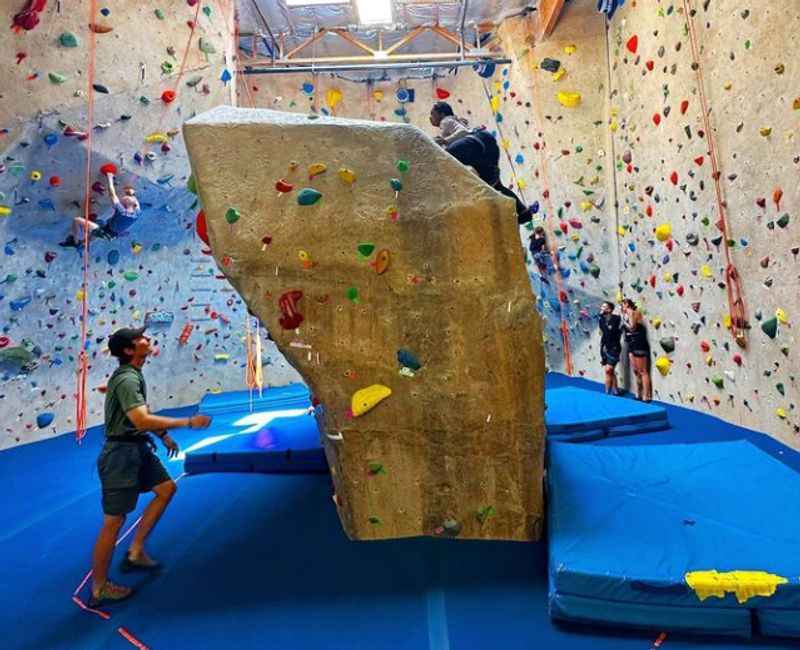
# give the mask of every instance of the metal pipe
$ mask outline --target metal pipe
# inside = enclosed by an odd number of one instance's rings
[[[461,59],[464,60],[466,47],[465,46],[465,37],[464,32],[466,19],[468,8],[469,0],[462,0],[461,9],[461,14],[459,24],[459,33],[461,41],[460,48]]]
[[[270,27],[266,18],[258,5],[257,0],[251,0],[252,4],[258,15],[261,20],[266,28],[269,35],[272,40],[273,44],[273,48],[270,52],[273,63],[275,59],[275,53],[276,49],[281,57],[282,53],[280,50],[279,45]]]
[[[456,61],[435,61],[425,62],[355,65],[339,65],[280,67],[255,68],[251,66],[245,66],[243,73],[248,75],[253,74],[283,74],[325,72],[382,70],[403,70],[423,68],[444,68],[471,66],[481,61]],[[511,64],[511,59],[507,58],[482,59],[482,61],[491,61],[499,65]]]

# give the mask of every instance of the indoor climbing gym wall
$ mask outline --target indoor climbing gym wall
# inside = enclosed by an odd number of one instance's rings
[[[800,434],[800,358],[797,351],[796,322],[800,305],[800,184],[800,63],[796,55],[800,42],[800,14],[796,0],[762,3],[727,0],[630,2],[613,18],[609,33],[612,85],[609,127],[615,142],[615,175],[620,208],[616,219],[623,258],[621,268],[624,294],[634,299],[646,313],[653,356],[654,398],[682,404],[767,433],[797,448]]]
[[[208,391],[241,388],[243,381],[245,311],[239,297],[220,275],[204,243],[194,233],[199,199],[186,189],[189,168],[179,128],[184,120],[211,107],[233,102],[232,2],[98,3],[97,19],[89,26],[87,2],[47,2],[42,12],[35,11],[37,3],[2,0],[0,13],[8,28],[0,30],[2,88],[0,93],[0,234],[2,265],[0,284],[0,418],[3,422],[0,449],[75,429],[77,356],[81,346],[83,247],[64,247],[73,219],[82,215],[86,192],[91,197],[90,214],[102,222],[113,212],[101,166],[114,165],[118,190],[132,184],[142,206],[141,216],[126,234],[112,240],[93,238],[89,254],[86,335],[89,370],[87,389],[89,426],[102,421],[103,384],[116,365],[104,346],[108,336],[117,326],[146,325],[158,344],[148,388],[151,409],[195,403]],[[270,346],[265,348],[265,381],[283,383],[296,376],[278,354],[271,366]],[[88,119],[90,62],[97,61],[93,73],[93,117]],[[87,182],[86,147],[93,151]],[[90,57],[92,36],[97,46]]]

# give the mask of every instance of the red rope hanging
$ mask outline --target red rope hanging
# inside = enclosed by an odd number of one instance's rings
[[[728,300],[731,332],[740,347],[745,348],[747,344],[746,334],[747,330],[746,310],[744,300],[741,279],[733,261],[730,245],[729,226],[725,210],[726,206],[722,194],[716,144],[710,122],[708,102],[706,97],[704,76],[700,60],[700,50],[692,16],[693,9],[691,0],[683,0],[691,46],[694,68],[697,76],[699,97],[712,168],[718,214],[718,220],[715,225],[722,232],[726,261],[725,278]]]

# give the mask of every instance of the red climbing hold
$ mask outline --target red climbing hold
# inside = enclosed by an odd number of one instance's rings
[[[661,122],[661,117],[660,113],[655,113],[652,119],[655,125],[659,126]]]
[[[670,176],[670,180],[673,185],[677,185],[679,180],[679,178],[677,172],[673,171]]]
[[[656,285],[656,277],[655,275],[651,275],[649,279],[649,283],[653,289]]]
[[[176,91],[169,89],[162,92],[161,99],[166,104],[173,102],[176,98]]]
[[[287,193],[291,192],[294,188],[292,184],[282,179],[276,182],[275,186],[276,190],[280,193]]]
[[[683,100],[680,106],[680,110],[681,114],[686,114],[687,111],[689,106],[689,101],[687,100]]]
[[[208,238],[206,217],[203,210],[198,212],[196,219],[196,231],[198,236],[206,245],[211,246]]]
[[[694,161],[698,166],[702,166],[704,162],[704,156],[699,156],[694,159]]]
[[[652,60],[648,60],[645,64],[648,71],[653,71],[654,67],[654,61]]]
[[[743,359],[741,355],[737,353],[738,354],[734,354],[733,359],[734,363],[735,363],[739,366],[741,366],[743,362]]]
[[[762,198],[758,198],[756,201],[757,205],[761,208],[765,208],[766,206],[766,199]]]
[[[303,296],[302,290],[292,290],[281,295],[278,302],[282,315],[279,319],[279,323],[281,327],[288,330],[297,329],[303,321],[304,317],[297,309],[297,303]]]
[[[112,163],[106,163],[100,167],[100,174],[105,175],[110,174],[115,175],[118,173],[117,166]]]
[[[50,263],[54,260],[56,259],[56,253],[51,251],[46,251],[44,255],[44,259],[46,263]]]
[[[438,99],[443,100],[448,99],[446,98],[450,97],[450,93],[446,90],[442,88],[436,88],[436,95]]]
[[[47,0],[28,0],[23,9],[14,16],[11,27],[14,31],[19,32],[23,30],[29,31],[35,28],[39,23],[39,15],[46,7]]]
[[[648,217],[652,217],[653,215],[653,209],[651,205],[648,205],[645,210],[646,214]]]
[[[684,294],[685,289],[684,289],[683,285],[679,285],[676,289],[676,294],[677,292],[678,296],[682,297]]]
[[[58,176],[53,176],[49,178],[49,182],[50,186],[55,187],[56,187],[60,186],[62,182],[60,177]]]
[[[20,51],[16,53],[16,63],[19,65],[27,56],[26,52]]]
[[[633,54],[636,54],[638,50],[638,35],[634,35],[629,38],[626,44],[626,48]]]

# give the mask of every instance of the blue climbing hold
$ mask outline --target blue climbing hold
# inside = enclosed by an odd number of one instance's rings
[[[538,213],[540,209],[540,205],[538,201],[534,201],[534,202],[531,207],[531,210],[532,214],[538,214]]]
[[[54,414],[50,412],[45,412],[39,414],[36,419],[37,425],[39,429],[43,429],[51,424],[55,418]]]
[[[32,300],[31,296],[27,296],[16,300],[10,301],[9,305],[12,311],[20,311],[29,304]]]
[[[232,76],[230,72],[227,68],[225,69],[224,69],[221,75],[220,80],[225,84],[226,84],[231,81],[232,77]]]
[[[55,206],[52,200],[48,198],[38,200],[38,205],[40,209],[45,210],[50,210],[55,211]]]
[[[518,164],[523,164],[524,162],[524,156],[521,154],[517,154],[515,158],[515,163]]]
[[[314,85],[311,83],[307,82],[302,85],[302,91],[307,94],[312,94],[314,90]]]
[[[49,133],[44,137],[44,141],[49,148],[57,144],[58,140],[58,136],[54,133]]]
[[[114,249],[109,251],[107,255],[107,261],[109,265],[115,265],[119,262],[120,254],[118,250]]]

